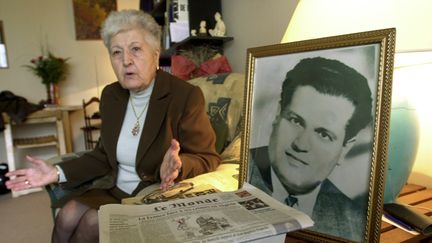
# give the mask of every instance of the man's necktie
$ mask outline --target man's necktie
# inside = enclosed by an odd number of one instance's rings
[[[294,196],[290,195],[289,194],[287,198],[286,196],[285,203],[291,207],[297,204],[298,207],[298,199]]]

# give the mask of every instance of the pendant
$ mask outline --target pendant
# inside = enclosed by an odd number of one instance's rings
[[[139,133],[140,129],[140,125],[138,120],[137,120],[131,132],[133,136],[137,136]]]

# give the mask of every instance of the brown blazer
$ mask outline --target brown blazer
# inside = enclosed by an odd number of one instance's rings
[[[216,138],[205,110],[205,103],[203,93],[199,88],[162,71],[157,71],[153,92],[151,96],[145,123],[138,148],[136,159],[136,170],[138,175],[142,180],[133,194],[134,195],[146,186],[160,181],[159,172],[161,163],[172,138],[178,139],[181,147],[180,156],[183,164],[181,173],[176,181],[188,178],[207,172],[215,170],[220,163],[220,157],[215,150],[215,144]],[[106,189],[114,187],[118,170],[116,156],[116,147],[126,110],[129,97],[129,91],[121,87],[118,81],[105,87],[102,93],[100,107],[100,112],[102,120],[101,133],[99,142],[95,149],[77,159],[63,162],[59,164],[66,176],[67,182],[61,184],[63,188],[70,189],[92,181],[92,188],[102,188]]]

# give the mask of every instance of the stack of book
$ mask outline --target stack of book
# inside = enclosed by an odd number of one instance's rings
[[[415,211],[412,206],[404,204],[396,203],[385,203],[384,206],[383,221],[387,222],[405,231],[415,235],[421,234],[426,235],[432,234],[432,218],[426,216],[422,214]]]

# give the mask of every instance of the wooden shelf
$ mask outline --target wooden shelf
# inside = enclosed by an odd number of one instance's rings
[[[229,41],[233,40],[235,38],[225,36],[221,37],[207,36],[191,36],[179,42],[173,44],[170,49],[176,49],[183,46],[188,45],[196,45],[207,44],[220,46]]]
[[[15,147],[18,148],[22,149],[27,148],[32,148],[50,146],[57,146],[58,144],[58,140],[56,136],[52,135],[48,136],[39,137],[23,138],[14,138],[13,141]]]
[[[234,39],[233,37],[192,36],[191,36],[179,42],[171,42],[168,49],[162,50],[160,57],[159,64],[161,66],[171,66],[171,56],[177,54],[178,50],[183,49],[189,49],[195,46],[208,45],[216,49],[219,53],[223,54],[223,44]],[[213,16],[215,12],[221,12],[221,5],[220,0],[217,1],[211,0],[204,1],[200,0],[189,0],[188,3],[189,25],[190,29],[192,29],[199,25],[200,21],[205,20],[207,21],[207,26],[213,26],[216,24]],[[166,14],[168,10],[166,6],[170,6],[171,0],[161,0],[154,4],[151,4],[152,8],[150,14],[155,18],[156,22],[162,26],[166,35],[167,25],[169,25]],[[149,8],[148,4],[144,7]],[[163,37],[164,41],[167,38]]]
[[[67,152],[72,152],[72,140],[69,117],[69,112],[81,109],[81,106],[50,106],[40,110],[36,111],[28,115],[24,121],[17,123],[5,113],[0,114],[5,122],[5,129],[3,133],[5,144],[6,154],[8,165],[10,171],[18,169],[16,161],[17,158],[22,156],[22,153],[16,153],[17,150],[22,149],[34,149],[51,146],[55,147],[58,155],[64,154]],[[40,188],[34,188],[18,192],[16,191],[12,191],[12,197],[16,197],[27,194],[34,191],[43,190]]]

